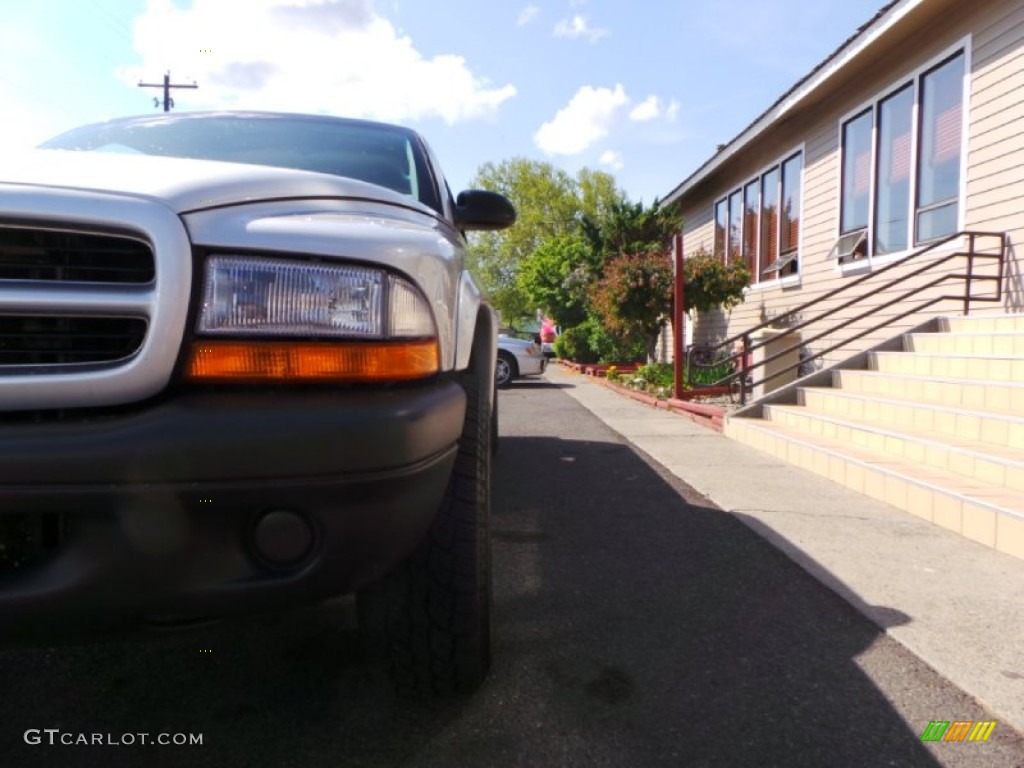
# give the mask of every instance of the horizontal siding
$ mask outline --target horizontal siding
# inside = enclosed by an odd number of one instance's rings
[[[1016,66],[1021,67],[1013,71],[1001,70],[1004,77],[985,89],[979,89],[977,82],[973,83],[970,115],[972,123],[982,125],[994,117],[996,124],[1004,122],[1008,112],[1017,120],[1024,111],[1024,56],[1017,58]]]
[[[1005,195],[998,197],[990,197],[989,201],[971,201],[966,220],[966,225],[972,229],[1003,231],[1010,231],[1014,229],[1020,229],[1021,211],[1022,201],[1017,197]]]
[[[991,102],[983,109],[977,109],[972,106],[970,115],[971,135],[980,138],[989,133],[996,132],[1004,126],[1018,122],[1024,117],[1024,95],[1018,90],[1005,93],[998,99]],[[1024,70],[1019,78],[1021,84],[1020,87],[1024,87]]]
[[[973,35],[975,52],[974,62],[977,69],[986,69],[993,65],[999,66],[1000,62],[1019,49],[1021,40],[1024,35],[1024,7],[1018,2],[993,3],[974,25]]]
[[[973,57],[973,71],[972,82],[976,108],[985,107],[993,98],[997,98],[1011,90],[1011,85],[1022,66],[1021,61],[1024,57],[1024,51],[1020,47],[1016,47],[1007,52],[1005,56],[989,60],[987,66],[979,63],[977,53],[986,51],[985,47],[979,50],[975,47],[975,53]],[[975,46],[978,39],[974,38]]]
[[[970,138],[969,153],[990,148],[1001,151],[1004,155],[1017,151],[1014,145],[1021,135],[1021,128],[1018,117],[1017,121],[1011,120],[1007,121],[999,120],[997,124],[994,119],[982,124],[970,124]]]
[[[990,194],[999,197],[1007,196],[1018,199],[1022,190],[1018,186],[1024,182],[1024,153],[1016,153],[1005,159],[1001,167],[991,163],[986,167],[989,172],[982,174],[980,169],[972,168],[968,178],[967,190],[968,198],[976,205],[983,205]]]
[[[1024,180],[1024,25],[1024,5],[1018,2],[996,3],[976,26],[973,43],[965,226],[971,229],[1007,231],[1012,243],[1024,235],[1024,203],[1021,199]],[[977,310],[1021,311],[1021,292],[1024,286],[1018,281],[1008,281],[1004,302],[999,305],[978,305]],[[1020,275],[1024,266],[1024,253],[1018,254],[1011,246],[1007,268],[1008,275]]]
[[[983,147],[972,141],[970,146],[968,164],[968,178],[978,178],[999,170],[1005,161],[1006,156],[1018,153],[1008,152],[1009,146],[1007,141],[993,143]]]

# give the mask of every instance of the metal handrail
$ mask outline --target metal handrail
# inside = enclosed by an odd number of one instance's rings
[[[733,361],[734,373],[720,379],[710,386],[726,386],[739,379],[741,404],[745,404],[748,390],[765,383],[883,328],[942,301],[963,300],[964,315],[969,314],[971,301],[1001,302],[1007,244],[1007,234],[1002,232],[961,231],[935,242],[883,267],[826,293],[787,312],[715,344],[703,347],[713,360],[708,366],[694,361],[696,367],[713,367],[728,361]],[[966,237],[968,245],[967,251],[954,251],[919,268],[891,280],[869,293],[861,293],[839,305],[820,312],[793,325],[783,325],[785,332],[790,333],[822,321],[875,295],[959,257],[967,257],[967,270],[964,274],[946,273],[923,285],[917,286],[882,304],[876,305],[813,336],[761,360],[756,365],[750,362],[752,352],[767,345],[768,340],[752,343],[753,333],[782,325],[789,319],[798,319],[809,309],[840,295],[947,244]],[[837,332],[856,322],[950,279],[964,280],[963,295],[943,295],[917,305],[826,348],[757,381],[752,381],[752,371],[798,350],[805,345]],[[975,258],[993,258],[998,260],[998,275],[977,275],[974,271]],[[973,297],[971,287],[975,281],[996,282],[995,297]],[[996,238],[999,242],[999,253],[979,253],[976,249],[977,238]],[[728,350],[731,354],[715,359],[715,351]],[[733,351],[740,340],[744,343],[740,351]]]

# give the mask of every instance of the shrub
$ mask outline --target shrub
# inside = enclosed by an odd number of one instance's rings
[[[600,362],[631,362],[637,360],[643,360],[646,356],[643,340],[629,340],[608,331],[596,317],[591,317],[584,325],[588,330],[588,336],[590,348],[597,356]]]
[[[559,358],[582,363],[594,363],[598,361],[598,355],[590,348],[590,330],[585,322],[583,325],[565,329],[554,343],[554,351]]]
[[[630,341],[617,337],[604,328],[596,317],[591,316],[581,324],[564,331],[555,342],[554,348],[556,355],[560,358],[582,363],[613,362],[628,362],[644,358],[644,349],[642,341]]]
[[[642,366],[637,372],[637,375],[643,378],[647,383],[651,387],[657,388],[672,387],[674,383],[674,369],[672,364],[662,363],[653,363]]]

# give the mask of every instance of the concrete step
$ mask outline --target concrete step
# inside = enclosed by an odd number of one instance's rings
[[[963,317],[949,317],[940,319],[940,325],[944,331],[956,333],[994,331],[998,332],[1009,331],[1024,332],[1024,314],[1016,314],[998,315],[986,314]]]
[[[852,370],[836,370],[833,376],[835,387],[846,393],[887,398],[978,410],[995,411],[1024,416],[1024,382],[992,381],[914,376],[874,371]]]
[[[972,332],[908,334],[904,336],[907,351],[916,353],[958,355],[963,356],[990,356],[1005,357],[1024,356],[1024,333],[1017,331],[976,331]]]
[[[1024,449],[1017,450],[929,431],[910,428],[897,429],[887,425],[862,423],[829,416],[797,406],[766,405],[765,419],[793,432],[815,437],[820,436],[902,461],[913,462],[933,469],[1024,493]]]
[[[995,356],[983,357],[967,355],[932,354],[904,352],[874,352],[869,355],[869,368],[884,373],[925,377],[961,379],[977,381],[1024,382],[1024,357],[1008,356]]]
[[[761,419],[730,417],[726,422],[725,433],[747,445],[922,518],[1007,554],[1024,559],[1024,493],[993,484],[958,476],[910,461],[850,444],[835,437],[802,433],[789,426]]]
[[[818,413],[853,421],[888,425],[900,430],[910,429],[933,432],[944,436],[982,442],[1001,447],[1024,450],[1024,417],[992,411],[977,410],[877,397],[866,397],[830,388],[802,387],[798,390],[798,404]]]

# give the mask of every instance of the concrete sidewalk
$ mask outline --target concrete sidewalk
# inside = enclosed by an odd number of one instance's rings
[[[544,375],[642,451],[729,514],[733,514],[849,602],[898,642],[993,712],[999,721],[1024,734],[1024,562],[997,552],[741,444],[677,415],[647,406],[609,390],[590,377],[566,371],[556,364]]]

